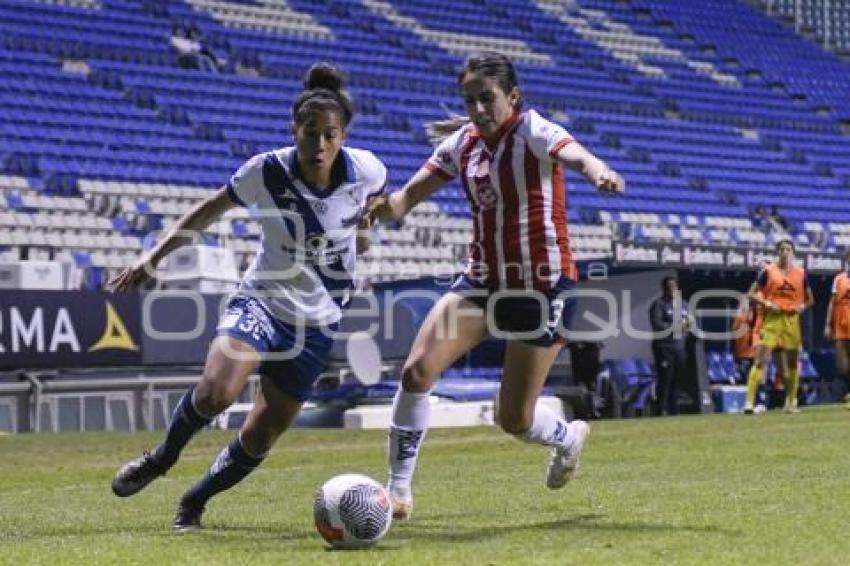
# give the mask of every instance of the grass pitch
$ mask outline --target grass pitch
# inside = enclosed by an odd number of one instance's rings
[[[850,411],[835,406],[809,409],[799,415],[771,414],[756,416],[719,415],[595,422],[578,478],[560,492],[550,492],[542,485],[548,456],[543,448],[523,444],[491,428],[431,431],[424,447],[415,484],[416,504],[412,520],[395,523],[388,536],[372,549],[363,551],[329,551],[312,525],[312,498],[317,487],[334,474],[357,471],[384,481],[385,434],[378,432],[292,430],[281,440],[263,466],[237,487],[211,501],[203,531],[176,537],[168,529],[180,493],[202,474],[232,432],[205,432],[193,441],[171,473],[126,501],[112,496],[109,486],[112,474],[122,462],[154,444],[162,435],[145,433],[32,434],[0,437],[0,563],[16,564],[462,564],[847,564],[846,529],[850,521]]]

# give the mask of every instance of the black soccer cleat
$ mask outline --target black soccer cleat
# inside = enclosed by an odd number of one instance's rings
[[[198,508],[181,502],[179,506],[173,522],[172,528],[175,533],[184,533],[193,531],[201,528],[201,517],[204,511],[204,507]]]
[[[145,451],[142,456],[128,462],[117,472],[112,481],[112,489],[115,495],[121,497],[127,497],[133,495],[141,490],[158,477],[165,474],[165,470],[154,458],[149,452]]]

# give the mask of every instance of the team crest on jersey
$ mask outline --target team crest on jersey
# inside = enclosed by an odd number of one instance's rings
[[[328,205],[325,201],[321,200],[317,200],[312,203],[312,206],[315,212],[320,215],[324,215],[328,210]]]

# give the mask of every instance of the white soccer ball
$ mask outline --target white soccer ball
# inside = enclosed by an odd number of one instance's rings
[[[372,545],[382,538],[390,528],[392,517],[392,509],[388,492],[382,485],[367,476],[359,474],[343,474],[332,478],[319,488],[314,498],[314,518],[317,530],[328,543],[335,548],[364,548]]]

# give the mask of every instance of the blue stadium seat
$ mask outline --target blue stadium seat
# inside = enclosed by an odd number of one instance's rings
[[[562,6],[567,19],[525,0],[480,1],[411,0],[392,6],[402,17],[415,19],[419,28],[401,27],[361,2],[295,2],[290,6],[333,30],[334,40],[310,33],[271,33],[258,27],[230,27],[205,10],[174,0],[140,3],[101,2],[93,9],[41,2],[7,2],[0,5],[0,97],[2,164],[7,173],[21,174],[43,195],[76,195],[79,180],[105,180],[219,187],[249,154],[289,143],[290,106],[300,87],[300,76],[309,61],[332,60],[350,71],[352,93],[360,108],[349,142],[376,152],[388,164],[391,188],[399,188],[433,151],[422,135],[422,124],[463,110],[453,73],[463,56],[416,34],[417,28],[464,33],[471,43],[485,38],[512,39],[551,59],[552,65],[518,61],[527,103],[561,124],[626,175],[630,189],[621,197],[600,196],[584,178],[568,172],[570,222],[639,213],[666,220],[672,214],[746,219],[755,205],[765,204],[764,185],[770,184],[770,200],[793,223],[850,221],[850,151],[840,124],[850,118],[850,77],[846,64],[746,4],[738,1],[674,2],[632,0],[629,6],[607,0],[586,0]],[[249,57],[261,64],[261,77],[227,71],[217,74],[179,68],[168,42],[174,20],[195,23],[211,46],[234,61]],[[625,45],[661,45],[676,56],[641,51],[638,66],[600,42],[595,32],[618,35]],[[458,182],[451,183],[434,198],[444,213],[468,218],[469,206]],[[676,229],[677,238],[704,242],[708,225],[697,225]],[[29,212],[20,196],[7,190],[5,208]],[[149,199],[138,197],[135,213],[152,217]],[[724,360],[714,373],[731,381],[731,365]],[[114,228],[126,235],[132,231],[119,215]],[[247,238],[247,228],[234,221],[233,234]],[[663,71],[664,79],[646,75],[647,65]],[[732,20],[748,33],[715,24]],[[813,188],[805,199],[798,198],[801,185]],[[640,226],[638,239],[653,239]],[[720,56],[702,52],[710,44]],[[718,82],[718,73],[737,84]],[[827,245],[842,247],[833,236]]]
[[[616,387],[619,396],[623,405],[622,410],[625,415],[645,414],[649,412],[654,380],[650,364],[638,358],[623,358],[625,359],[606,360],[605,365],[608,369],[612,384]]]
[[[800,372],[799,377],[805,381],[818,379],[819,375],[810,358],[809,353],[805,350],[800,351]]]
[[[725,367],[724,367],[721,353],[716,351],[709,351],[707,354],[707,369],[709,381],[713,384],[728,383],[729,381]]]
[[[731,351],[726,351],[721,354],[721,363],[725,376],[730,383],[741,383],[746,377],[740,375],[734,355]]]

